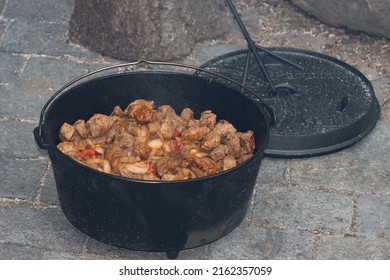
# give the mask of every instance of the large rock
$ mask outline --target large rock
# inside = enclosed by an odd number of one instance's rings
[[[354,31],[360,31],[379,36],[390,38],[390,0],[330,0],[326,1],[316,0],[292,0],[292,2],[308,13],[327,23],[338,27],[342,27]]]
[[[173,60],[188,55],[193,49],[196,42],[207,39],[217,38],[226,34],[234,23],[231,15],[223,0],[201,0],[193,1],[171,0],[151,0],[139,1],[119,0],[115,1],[109,0],[76,0],[73,14],[70,22],[69,35],[71,41],[78,43],[96,52],[116,58],[128,60],[148,59],[155,60]]]

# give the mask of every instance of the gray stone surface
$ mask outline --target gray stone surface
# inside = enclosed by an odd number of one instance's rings
[[[29,21],[44,22],[61,22],[66,23],[69,21],[73,8],[73,0],[52,1],[30,0],[13,0],[7,2],[7,8],[4,14],[4,17],[12,19],[19,18],[25,19]],[[1,9],[1,3],[0,6]]]
[[[292,2],[310,14],[329,24],[346,28],[353,31],[361,31],[370,33],[379,36],[390,38],[390,20],[388,16],[390,13],[390,0],[346,0],[342,1],[334,0],[323,1],[317,0],[292,0]]]
[[[368,195],[362,195],[358,197],[357,216],[357,233],[362,236],[373,237],[390,238],[390,197],[388,196],[379,197]]]
[[[315,236],[312,234],[291,230],[279,230],[245,227],[247,228],[239,228],[235,230],[227,236],[211,244],[209,250],[209,258],[212,259],[311,259],[311,252]]]
[[[370,238],[335,236],[322,236],[317,246],[316,251],[317,253],[315,257],[316,259],[341,260],[390,260],[390,243],[389,239],[379,238]]]
[[[256,191],[256,194],[251,221],[260,226],[281,228],[286,229],[300,229],[314,232],[317,231],[335,234],[342,234],[348,232],[352,218],[352,198],[346,195],[324,192],[319,192],[294,188],[259,186]]]
[[[0,134],[0,153],[11,157],[26,158],[31,158],[40,156],[40,152],[37,147],[32,132],[37,125],[31,123],[27,123],[14,120],[6,120],[4,121],[0,121],[0,131],[6,132]]]
[[[7,86],[3,90],[8,99],[0,107],[0,114],[7,116],[12,116],[22,118],[34,119],[38,121],[41,109],[46,102],[58,89],[64,85],[64,80],[69,81],[79,76],[89,70],[93,70],[97,65],[92,66],[86,63],[65,60],[65,61],[53,58],[41,57],[35,57],[30,59],[25,63],[24,67],[15,80],[14,80]]]
[[[389,158],[390,144],[390,41],[361,34],[348,34],[342,30],[325,25],[301,12],[289,1],[282,0],[250,1],[236,0],[235,3],[254,40],[260,45],[304,48],[333,56],[355,66],[373,83],[381,108],[380,120],[370,134],[352,147],[330,155],[306,159],[263,159],[247,215],[241,225],[225,237],[205,246],[180,252],[178,259],[390,259],[390,222],[390,162]],[[100,56],[77,45],[68,43],[67,26],[73,7],[74,0],[33,1],[19,0],[0,0],[0,227],[0,259],[166,259],[165,252],[140,252],[116,247],[99,242],[78,231],[67,221],[60,208],[50,161],[46,152],[41,153],[36,146],[32,132],[37,125],[42,106],[55,91],[71,79],[87,71],[122,62]],[[218,55],[247,47],[238,28],[233,27],[226,39],[197,42],[192,53],[178,61],[199,65]]]
[[[7,52],[20,53],[27,53],[42,54],[58,56],[70,55],[77,56],[81,56],[89,58],[98,58],[99,55],[92,52],[86,52],[79,46],[68,44],[66,43],[68,30],[68,25],[54,22],[45,23],[41,22],[31,22],[24,19],[17,19],[8,27],[8,31],[0,44],[0,49]]]
[[[0,240],[4,243],[11,243],[24,244],[48,250],[52,250],[77,253],[81,252],[86,236],[72,226],[65,218],[59,208],[36,209],[26,205],[18,204],[20,205],[4,206],[0,206]]]
[[[16,159],[12,157],[2,156],[0,154],[0,164],[1,168],[0,173],[0,196],[3,197],[10,198],[33,199],[35,195],[36,191],[41,179],[44,172],[45,167],[48,163],[41,161],[20,159]]]

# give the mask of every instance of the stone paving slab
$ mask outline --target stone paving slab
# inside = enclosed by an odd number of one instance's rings
[[[68,23],[72,13],[73,9],[73,1],[71,0],[52,1],[30,0],[12,0],[7,2],[7,8],[4,13],[4,17],[12,19],[18,18],[22,18],[30,21],[41,22],[59,22]],[[4,7],[4,0],[0,0],[0,11],[2,4]]]
[[[72,226],[66,219],[59,208],[36,209],[28,205],[19,204],[12,206],[4,206],[0,207],[0,236],[1,243],[11,243],[24,244],[50,250],[54,250],[64,252],[69,252],[80,253],[87,237]]]
[[[357,216],[357,233],[364,236],[373,237],[390,238],[390,196],[384,196],[378,197],[370,195],[362,195],[358,197]]]
[[[32,158],[41,156],[41,152],[36,145],[32,131],[38,125],[31,123],[26,122],[22,122],[15,120],[6,120],[4,121],[0,121],[0,131],[3,131],[7,133],[0,133],[0,154],[4,154],[8,156],[11,156],[19,158]]]
[[[300,229],[314,232],[319,231],[334,234],[340,234],[347,233],[351,224],[353,212],[353,204],[351,196],[334,193],[315,191],[287,187],[261,186],[256,189],[255,201],[252,214],[251,221],[259,226],[274,227],[285,229]]]
[[[390,240],[382,238],[366,238],[356,237],[334,236],[322,236],[317,244],[316,253],[316,259],[339,260],[390,260]]]
[[[34,160],[16,159],[12,157],[0,156],[0,166],[2,167],[0,170],[0,196],[3,197],[8,198],[33,199],[36,193],[37,188],[44,172],[45,166],[47,166],[46,162]]]
[[[22,71],[19,75],[9,78],[8,86],[4,87],[2,96],[5,102],[0,107],[0,114],[6,116],[11,116],[21,118],[33,119],[38,120],[41,109],[50,97],[67,82],[89,71],[102,67],[102,64],[92,64],[65,60],[61,60],[57,58],[39,57],[29,58],[25,64]]]
[[[259,228],[245,227],[241,227],[236,229],[227,236],[215,242],[210,244],[208,252],[209,256],[209,259],[310,259],[313,244],[315,239],[315,235],[310,233],[293,230],[278,230]]]
[[[59,23],[49,23],[33,22],[17,19],[8,27],[8,31],[5,35],[0,46],[1,51],[16,53],[32,53],[40,55],[42,54],[54,56],[61,56],[68,55],[84,57],[96,59],[100,56],[92,52],[85,52],[84,49],[76,45],[66,44],[68,25]]]

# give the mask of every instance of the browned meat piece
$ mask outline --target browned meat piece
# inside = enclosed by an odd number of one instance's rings
[[[73,137],[75,130],[73,126],[65,122],[62,126],[61,125],[59,137],[61,141],[69,141]]]
[[[217,173],[220,167],[221,167],[219,163],[215,161],[210,158],[206,157],[202,157],[198,158],[199,157],[194,157],[193,160],[197,166],[199,168],[207,173],[207,175],[211,175]]]
[[[169,111],[166,115],[164,120],[162,121],[160,129],[160,132],[164,139],[172,139],[174,136],[174,132],[182,133],[186,127],[186,123],[173,111]]]
[[[195,119],[191,119],[187,124],[187,128],[196,127],[200,126],[200,120]]]
[[[207,127],[201,126],[194,126],[196,127],[191,127],[186,130],[182,135],[183,138],[192,141],[202,141],[207,135],[210,131],[211,130]]]
[[[131,115],[131,111],[137,108],[137,106],[146,106],[148,109],[153,110],[154,106],[154,101],[149,101],[142,99],[137,99],[129,104],[127,108],[125,110],[125,115],[126,113],[129,117]]]
[[[111,127],[115,121],[117,119],[101,114],[95,114],[86,122],[86,126],[89,130],[92,137],[97,137],[102,135],[106,133]]]
[[[116,137],[117,141],[118,141],[119,147],[123,148],[124,147],[130,148],[134,145],[135,141],[135,137],[131,135],[128,133],[124,132],[124,133],[119,136],[121,137]]]
[[[76,130],[82,138],[87,138],[88,136],[88,130],[86,126],[86,124],[84,120],[77,120],[73,125]]]
[[[118,106],[115,106],[113,110],[110,115],[111,116],[117,116],[121,117],[125,116],[125,114],[122,109]]]
[[[161,123],[165,117],[168,112],[174,111],[174,110],[171,106],[167,105],[163,105],[158,108],[156,113],[156,117],[159,123]]]
[[[153,121],[153,112],[154,102],[152,101],[148,101],[141,99],[139,99],[129,104],[125,111],[126,114],[130,117],[134,118],[138,123],[143,124],[148,123]]]
[[[135,136],[137,141],[140,142],[147,142],[149,138],[149,131],[148,126],[144,125],[138,125],[133,128],[132,136],[133,135]]]
[[[59,150],[60,150],[65,154],[69,156],[72,156],[79,153],[78,148],[77,150],[76,145],[74,142],[62,141],[64,142],[60,142],[57,146]]]
[[[180,115],[180,117],[186,122],[184,123],[188,123],[192,118],[193,120],[194,114],[194,113],[190,108],[187,108],[183,109]]]
[[[160,132],[164,139],[172,139],[173,135],[174,130],[175,132],[175,128],[174,124],[171,119],[164,119],[161,124],[160,131]]]
[[[206,110],[206,111],[201,112],[200,123],[202,126],[206,126],[211,129],[215,129],[214,128],[216,124],[216,115],[210,110]]]
[[[151,135],[155,136],[157,132],[159,132],[161,127],[159,123],[156,121],[153,122],[149,123],[148,122],[147,126],[149,130],[150,135],[153,136]]]
[[[220,120],[215,126],[215,128],[211,131],[214,133],[218,134],[222,137],[224,137],[232,133],[236,133],[237,130],[236,130],[232,124],[225,120]]]
[[[231,155],[227,155],[227,156],[223,158],[222,163],[222,167],[223,171],[225,171],[234,167],[237,165],[237,162],[235,158]]]
[[[240,141],[240,146],[241,144],[243,154],[251,154],[254,152],[255,146],[255,142],[253,134],[253,131],[249,131],[251,130],[248,131],[244,133],[239,133]]]
[[[175,171],[177,169],[181,167],[181,163],[179,159],[173,159],[169,157],[164,157],[162,158],[157,160],[156,163],[156,168],[157,174],[159,174],[161,176],[167,173],[171,173]]]
[[[219,145],[220,145],[221,141],[221,135],[216,133],[210,132],[205,138],[202,145],[202,148],[206,150],[211,150],[215,148]]]
[[[210,156],[213,160],[218,161],[220,161],[222,159],[228,154],[229,150],[227,146],[221,144],[215,148],[210,152]]]
[[[234,157],[235,157],[239,156],[240,152],[240,140],[236,133],[231,133],[226,136],[225,141],[226,146],[228,147],[229,153],[230,154]]]
[[[149,155],[152,150],[146,143],[142,142],[139,142],[134,145],[133,150],[134,155],[138,156],[143,160],[144,160],[148,159]]]

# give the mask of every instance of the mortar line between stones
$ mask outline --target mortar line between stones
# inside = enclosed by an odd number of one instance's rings
[[[353,194],[352,197],[352,211],[351,224],[348,235],[353,236],[357,236],[357,208],[359,195],[357,194]]]
[[[47,203],[42,203],[41,201],[40,205],[35,205],[32,201],[28,199],[14,198],[1,197],[0,200],[0,207],[10,207],[20,205],[25,205],[37,209],[57,208],[60,206],[56,205],[52,205]]]
[[[292,159],[291,161],[290,159],[286,161],[286,168],[284,176],[284,184],[286,187],[290,187],[291,185],[291,169]]]
[[[43,187],[48,174],[49,174],[50,169],[51,165],[51,162],[49,161],[43,173],[36,186],[35,190],[35,194],[32,200],[34,205],[39,206],[41,203],[40,199]]]
[[[9,116],[0,116],[0,122],[7,121],[14,121],[22,123],[37,124],[38,124],[38,120],[28,119],[24,118],[20,118]]]
[[[314,241],[313,242],[313,246],[311,252],[311,259],[316,260],[314,259],[318,259],[318,254],[319,248],[321,241],[321,234],[317,234],[315,237]]]
[[[105,58],[101,56],[100,55],[98,59],[94,58],[84,58],[73,56],[68,54],[64,54],[60,56],[51,55],[47,54],[28,53],[18,52],[10,52],[11,55],[16,56],[20,56],[28,59],[33,58],[47,58],[55,60],[64,61],[64,60],[78,63],[96,65],[98,64],[113,65],[120,63],[120,62],[114,63],[116,62],[109,62],[104,59]]]
[[[0,12],[0,18],[4,19],[2,18],[4,18],[4,14],[8,5],[9,0],[5,0],[4,2],[4,6],[2,10]]]

